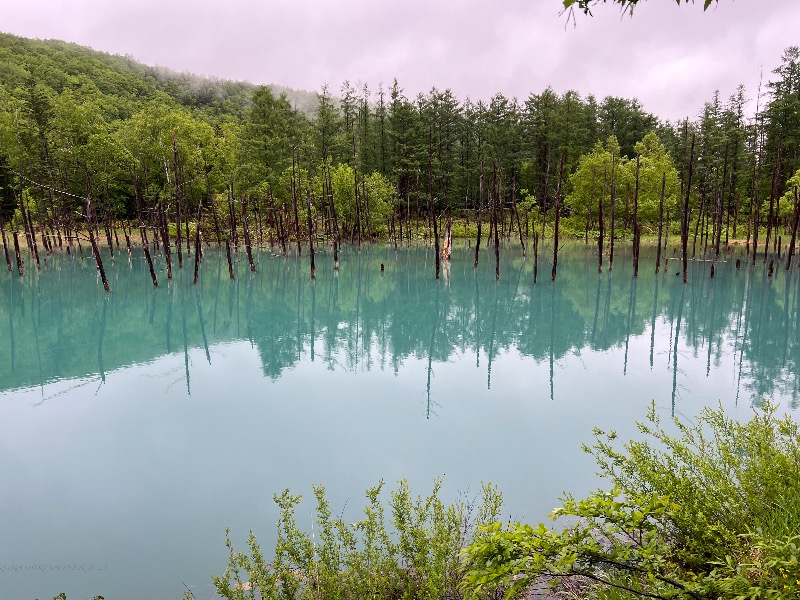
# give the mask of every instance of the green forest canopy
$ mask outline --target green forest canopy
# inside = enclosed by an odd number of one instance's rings
[[[797,169],[800,143],[800,76],[798,47],[787,48],[768,84],[768,100],[753,119],[745,118],[746,90],[741,86],[726,98],[715,92],[694,119],[670,124],[647,111],[635,98],[582,96],[571,89],[561,94],[549,87],[520,100],[496,93],[488,102],[457,99],[450,90],[435,89],[409,98],[397,82],[376,90],[343,82],[337,98],[326,85],[315,94],[176,73],[60,41],[38,41],[0,33],[0,213],[13,229],[23,227],[19,209],[23,201],[40,228],[59,231],[82,222],[82,200],[90,191],[102,220],[151,219],[159,203],[173,217],[194,215],[199,202],[212,198],[222,210],[247,198],[252,214],[276,229],[293,222],[292,236],[308,236],[299,225],[311,209],[317,231],[329,232],[331,211],[335,206],[342,235],[381,236],[395,222],[437,214],[471,216],[495,199],[500,211],[521,212],[526,224],[536,216],[552,215],[558,189],[564,198],[560,211],[576,231],[598,229],[597,195],[603,195],[602,211],[611,210],[609,153],[614,156],[617,217],[622,228],[630,227],[636,191],[631,179],[637,152],[641,162],[641,224],[645,231],[655,230],[655,200],[662,176],[667,175],[667,215],[678,220],[677,195],[686,180],[691,139],[695,139],[690,207],[694,219],[724,218],[734,237],[753,221],[789,224],[792,203],[780,200]],[[559,164],[563,157],[563,186],[559,188]]]

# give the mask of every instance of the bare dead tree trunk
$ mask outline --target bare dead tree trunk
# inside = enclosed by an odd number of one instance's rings
[[[681,233],[682,239],[682,264],[683,284],[687,283],[688,257],[688,240],[689,218],[689,203],[693,170],[693,155],[695,144],[695,134],[693,133],[690,152],[688,175],[684,204],[684,208],[682,218],[682,229]]]
[[[663,173],[659,207],[658,235],[656,263],[655,273],[658,274],[660,270],[662,233],[663,225],[664,201],[665,191],[666,173]]]
[[[561,201],[563,174],[563,171],[565,159],[565,155],[563,153],[560,160],[559,173],[555,203],[554,245],[554,254],[551,279],[555,283],[557,273],[559,234],[559,228]],[[613,230],[613,219],[612,221],[612,232]]]
[[[640,162],[640,156],[637,152],[636,162],[635,179],[634,206],[633,235],[633,276],[638,277],[639,257],[639,235],[638,210]]]
[[[242,198],[242,223],[246,252],[251,271],[256,272],[256,267],[253,260],[252,251],[247,218],[247,207],[248,199],[246,194]]]
[[[315,265],[314,242],[313,229],[312,212],[311,191],[306,189],[307,195],[307,202],[308,224],[309,245],[310,265],[310,270],[311,280],[315,279]]]
[[[89,234],[90,243],[93,251],[97,267],[100,274],[104,289],[108,293],[110,289],[97,243],[92,225],[93,210],[92,205],[92,195],[88,172],[86,176],[87,184],[86,209],[86,213],[85,217]]]
[[[798,226],[798,222],[800,218],[800,203],[798,199],[798,189],[795,185],[793,189],[794,193],[794,211],[792,231],[785,268],[787,272],[790,268],[791,262],[795,249],[796,237]]]
[[[24,267],[20,251],[19,239],[18,232],[14,229],[13,236],[17,269],[19,275],[21,278],[24,274]]]
[[[133,173],[134,186],[136,198],[139,223],[139,228],[142,246],[151,277],[154,287],[158,287],[158,283],[149,248],[149,243],[147,238],[146,227],[143,218],[143,204],[140,186],[138,176],[134,168]]]
[[[234,281],[234,271],[232,263],[231,250],[230,235],[226,239],[226,253],[230,279]]]
[[[604,172],[603,188],[601,194],[598,199],[598,219],[599,223],[598,246],[598,273],[602,272],[604,245],[604,212],[603,203],[606,187],[606,177]]]
[[[162,240],[162,244],[164,248],[164,254],[166,262],[168,280],[172,280],[172,273],[171,252],[169,234],[166,213],[162,201],[159,205],[160,227]]]
[[[494,246],[496,262],[496,280],[499,281],[500,277],[500,259],[499,240],[498,207],[500,200],[500,189],[498,178],[498,174],[497,163],[494,164],[493,189],[492,212],[492,226],[494,233]]]
[[[477,238],[475,250],[474,268],[477,268],[479,263],[479,255],[481,238],[482,220],[483,195],[484,171],[484,166],[483,157],[481,157],[481,169],[479,177],[479,192],[478,203],[477,226]]]
[[[614,248],[615,240],[615,229],[616,207],[616,179],[615,175],[616,161],[616,156],[612,153],[611,190],[611,215],[610,238],[609,269],[610,272],[613,268]]]
[[[12,266],[9,254],[7,241],[5,229],[5,223],[1,213],[0,214],[0,233],[2,237],[2,241],[5,259],[7,264],[8,271],[11,272],[12,270]]]
[[[202,208],[202,199],[198,204],[197,218],[195,235],[194,246],[194,250],[195,254],[194,259],[194,275],[193,282],[196,286],[199,276],[199,265],[202,253],[201,240],[201,230]]]

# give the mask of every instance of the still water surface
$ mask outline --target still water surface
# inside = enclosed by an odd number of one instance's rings
[[[239,546],[251,527],[269,549],[277,514],[271,495],[286,488],[310,496],[312,483],[325,483],[334,509],[357,518],[362,492],[382,478],[391,484],[405,477],[420,494],[429,491],[435,477],[443,476],[446,499],[473,498],[484,480],[496,483],[504,493],[506,518],[541,521],[566,490],[579,495],[599,486],[591,459],[579,451],[594,427],[613,428],[628,438],[652,399],[661,415],[691,418],[703,406],[721,403],[732,414],[745,419],[755,405],[769,398],[792,412],[798,403],[798,271],[767,278],[764,265],[736,270],[732,260],[718,265],[716,278],[708,278],[709,263],[693,263],[689,285],[683,286],[674,260],[665,275],[654,276],[651,257],[643,257],[639,279],[632,277],[629,257],[618,251],[613,273],[598,274],[593,251],[579,244],[561,252],[557,283],[549,282],[550,262],[540,259],[538,284],[532,285],[533,259],[504,248],[499,283],[488,255],[475,271],[472,250],[457,247],[441,282],[434,281],[431,250],[375,247],[344,251],[340,273],[334,277],[327,254],[317,256],[317,282],[309,280],[307,262],[258,253],[258,272],[251,274],[242,255],[231,283],[223,255],[209,249],[196,287],[188,267],[154,290],[142,260],[107,262],[113,293],[104,295],[91,260],[54,256],[40,274],[30,264],[24,279],[3,274],[0,282],[0,598],[49,598],[63,590],[72,599],[98,594],[117,600],[180,598],[188,586],[199,600],[213,598],[209,575],[224,572],[226,526]],[[301,525],[310,525],[312,506],[304,503],[298,514]]]

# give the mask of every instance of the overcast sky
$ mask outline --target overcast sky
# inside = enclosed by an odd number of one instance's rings
[[[0,30],[27,37],[63,39],[117,54],[130,54],[142,62],[205,75],[318,91],[324,82],[336,94],[345,80],[389,87],[395,76],[409,98],[432,87],[452,90],[459,98],[488,99],[496,92],[521,99],[550,85],[559,93],[573,88],[583,95],[637,97],[648,111],[668,120],[696,116],[717,88],[726,100],[741,82],[754,102],[761,68],[767,81],[787,46],[800,45],[800,0],[721,0],[704,13],[701,4],[677,7],[673,0],[649,0],[637,8],[633,18],[623,17],[614,5],[597,5],[594,18],[576,14],[576,27],[560,13],[561,0],[222,0],[3,0],[0,4]]]

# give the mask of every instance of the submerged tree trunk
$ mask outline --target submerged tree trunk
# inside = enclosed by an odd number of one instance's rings
[[[98,270],[100,274],[104,289],[108,293],[110,290],[99,249],[96,241],[92,224],[93,209],[91,199],[92,195],[90,186],[89,185],[89,178],[87,172],[87,180],[86,213],[85,217],[87,225],[90,241]]]

